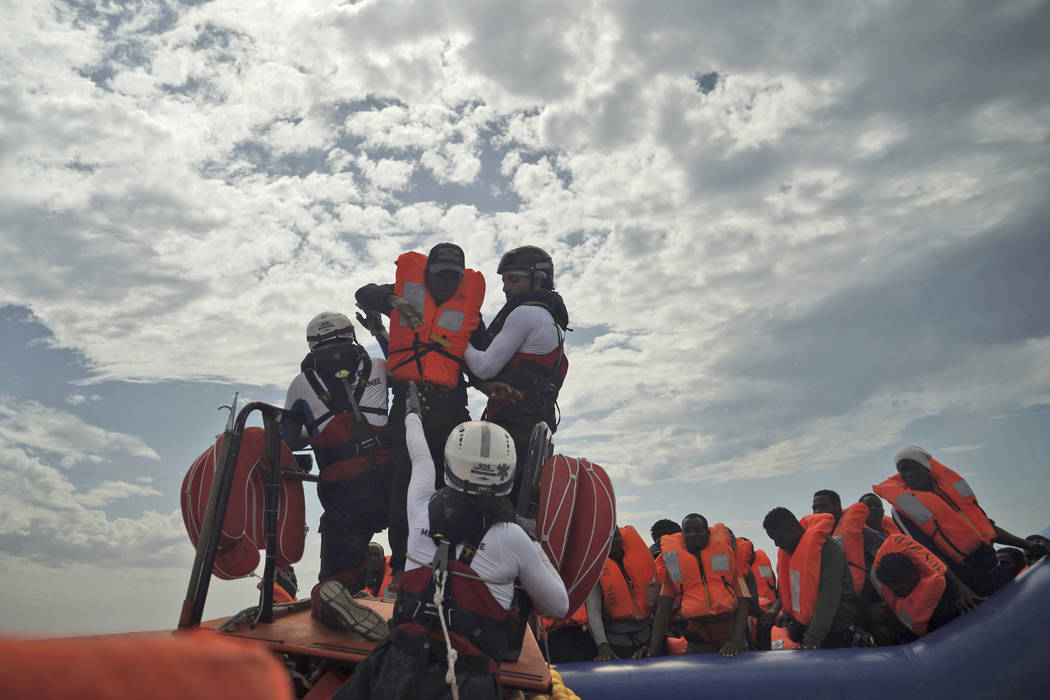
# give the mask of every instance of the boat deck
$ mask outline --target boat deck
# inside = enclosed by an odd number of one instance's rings
[[[264,643],[281,652],[306,655],[357,663],[364,659],[377,644],[358,635],[336,631],[311,617],[309,609],[288,614],[269,623],[260,623],[253,629],[247,624],[239,625],[225,634]],[[516,663],[502,663],[499,674],[501,683],[509,687],[544,691],[551,686],[550,670],[541,653],[535,638],[529,630],[524,640],[521,655]],[[392,616],[393,603],[369,596],[355,599],[358,603],[368,606],[387,620]],[[230,618],[220,618],[200,623],[202,628],[214,629]]]

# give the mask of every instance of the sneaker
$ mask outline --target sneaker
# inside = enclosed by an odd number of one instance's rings
[[[350,591],[344,584],[338,581],[328,581],[321,585],[318,591],[322,601],[320,610],[322,622],[328,626],[344,632],[353,632],[373,641],[381,641],[388,635],[389,629],[385,620],[376,612],[354,600]]]

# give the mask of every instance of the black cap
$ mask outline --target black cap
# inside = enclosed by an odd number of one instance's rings
[[[457,245],[450,243],[439,243],[432,248],[428,256],[428,260],[427,265],[430,272],[439,272],[450,270],[463,274],[465,270],[465,260],[463,250]]]

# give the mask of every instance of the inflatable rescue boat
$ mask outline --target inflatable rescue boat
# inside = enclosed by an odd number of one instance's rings
[[[254,402],[238,413],[232,408],[225,432],[192,466],[183,485],[183,516],[197,551],[177,630],[52,640],[0,639],[0,698],[135,698],[237,697],[328,700],[377,643],[330,629],[310,617],[309,602],[273,603],[275,567],[296,562],[303,552],[303,482],[317,480],[279,441],[281,408]],[[505,698],[578,696],[587,700],[683,700],[702,697],[765,698],[1028,698],[1045,697],[1050,690],[1050,565],[1041,559],[972,612],[911,643],[893,647],[743,653],[729,660],[714,654],[566,664],[549,667],[531,630],[526,633],[519,658],[503,663],[499,672]],[[534,432],[526,463],[526,485],[518,510],[535,516],[538,540],[560,572],[570,594],[570,610],[579,606],[596,582],[608,552],[616,520],[613,487],[602,468],[585,460],[554,455],[549,433],[541,423]],[[227,618],[201,620],[210,577],[233,578],[248,575],[260,563],[260,550],[266,550],[259,603]],[[393,601],[367,596],[356,600],[389,619]],[[258,410],[264,428],[245,429],[246,417]]]

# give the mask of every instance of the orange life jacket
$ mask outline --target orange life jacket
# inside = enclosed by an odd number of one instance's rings
[[[771,650],[788,650],[797,648],[799,644],[793,641],[790,637],[786,628],[775,626],[771,628]]]
[[[392,570],[390,566],[390,555],[386,555],[385,560],[384,575],[382,580],[378,597],[384,598],[387,587],[392,583]]]
[[[811,514],[800,520],[806,531],[792,554],[782,548],[778,549],[777,577],[783,610],[802,625],[808,625],[814,612],[819,584],[822,549],[835,526],[833,515],[827,514]]]
[[[650,551],[633,526],[620,527],[624,551],[623,564],[627,577],[616,562],[609,557],[606,561],[599,579],[603,597],[603,618],[610,620],[644,620],[653,616],[648,600],[647,586],[655,577],[656,567]]]
[[[288,603],[293,602],[297,599],[287,592],[287,590],[278,583],[274,582],[273,587],[273,603]],[[256,587],[261,590],[262,582],[260,581]]]
[[[662,536],[661,541],[662,555],[656,564],[662,581],[670,580],[674,584],[681,602],[681,618],[688,619],[717,615],[733,611],[736,607],[738,574],[731,534],[724,524],[718,523],[710,527],[711,534],[709,543],[702,551],[699,559],[687,551],[683,535],[679,533]]]
[[[666,637],[666,651],[668,656],[678,656],[687,654],[688,642],[684,637]]]
[[[942,554],[954,562],[959,563],[983,545],[990,544],[995,536],[995,529],[979,506],[975,495],[963,478],[936,460],[931,458],[930,476],[935,486],[935,491],[920,491],[909,489],[898,473],[872,488],[874,492],[892,503],[894,508],[909,519],[936,544]]]
[[[548,632],[550,632],[567,627],[573,626],[584,627],[587,623],[587,614],[585,605],[580,605],[574,613],[568,617],[564,618],[554,619],[543,617],[541,618],[544,629]]]
[[[408,252],[399,256],[396,262],[395,293],[413,305],[423,316],[423,325],[414,330],[396,309],[391,311],[388,363],[393,380],[401,382],[428,382],[450,388],[458,386],[461,374],[461,361],[471,335],[480,322],[479,311],[485,295],[485,280],[481,273],[471,269],[466,270],[455,293],[443,304],[438,306],[426,286],[425,273],[427,257],[419,252]]]
[[[832,536],[844,549],[855,593],[859,594],[864,585],[867,575],[864,552],[863,530],[869,511],[866,505],[858,502],[853,504],[843,511],[833,531]]]
[[[938,604],[946,586],[945,565],[933,553],[911,538],[901,534],[895,534],[887,538],[878,551],[871,574],[871,580],[882,597],[893,610],[898,619],[917,636],[922,636],[926,633],[929,620]],[[919,571],[919,582],[909,595],[899,599],[889,587],[881,584],[876,575],[875,568],[884,556],[890,553],[901,553],[907,556]]]
[[[742,537],[736,537],[736,560],[738,572],[743,576],[751,570],[751,566],[754,553],[754,543],[747,539]]]
[[[769,557],[763,550],[759,549],[755,552],[755,557],[752,569],[757,585],[759,606],[764,610],[768,610],[774,603],[778,597],[776,579]]]
[[[900,529],[890,516],[884,514],[881,524],[881,534],[888,536],[895,534],[903,534]]]
[[[383,573],[380,579],[379,584],[378,592],[374,594],[376,598],[384,599],[386,588],[392,583],[392,571],[389,563],[390,559],[390,555],[385,555],[384,560]],[[370,585],[366,585],[362,590],[372,595],[372,589]],[[368,583],[367,576],[366,577],[366,583]],[[376,579],[371,579],[372,583]]]

